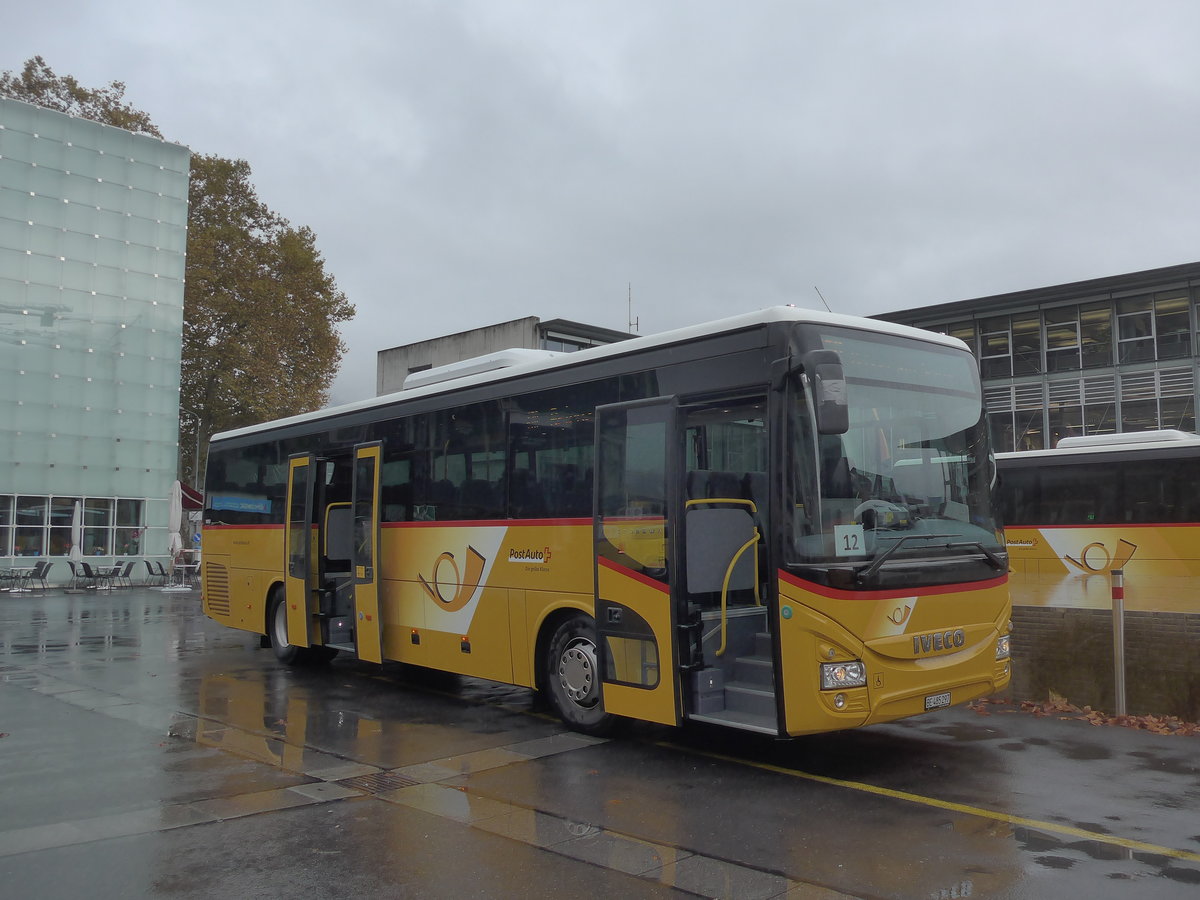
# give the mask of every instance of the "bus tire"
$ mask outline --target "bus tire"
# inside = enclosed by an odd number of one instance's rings
[[[287,642],[287,611],[284,590],[276,589],[272,594],[267,621],[267,635],[272,649],[277,659],[287,665],[291,666],[326,663],[333,659],[339,653],[335,649],[322,646],[303,648]]]
[[[544,683],[551,704],[564,723],[574,730],[594,735],[602,735],[611,732],[615,718],[605,712],[598,668],[596,629],[591,617],[577,613],[559,623],[549,642],[545,660]]]

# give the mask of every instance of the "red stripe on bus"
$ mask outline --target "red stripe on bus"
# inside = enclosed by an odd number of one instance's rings
[[[278,529],[282,530],[285,526],[281,523],[276,524],[206,524],[202,527],[204,531],[219,530],[265,530]]]
[[[1044,525],[1010,525],[1005,528],[1006,532],[1014,532],[1022,530],[1055,530],[1078,529],[1146,529],[1169,528],[1194,528],[1200,526],[1200,522],[1192,522],[1169,522],[1157,523],[1153,522],[1137,523],[1091,523]]]
[[[578,526],[591,525],[592,518],[564,518],[560,519],[500,519],[478,520],[451,520],[396,522],[381,523],[382,528],[425,528],[448,527],[524,527],[547,526]]]
[[[783,570],[778,570],[781,581],[802,589],[831,599],[872,601],[896,599],[917,596],[925,596],[954,593],[968,593],[996,588],[1007,583],[1008,579],[1006,575],[984,581],[923,587],[912,589],[901,589],[877,591],[850,591],[832,588],[803,580]]]
[[[619,575],[630,578],[647,586],[655,588],[664,593],[669,593],[669,586],[614,561],[603,557],[597,557],[597,564]]]

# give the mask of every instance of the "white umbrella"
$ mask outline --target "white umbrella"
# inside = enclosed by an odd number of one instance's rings
[[[73,509],[70,534],[70,547],[68,553],[72,577],[67,587],[74,592],[81,587],[82,570],[79,566],[83,559],[83,543],[84,537],[82,504],[80,500],[76,500]]]
[[[170,533],[168,551],[173,561],[183,549],[183,544],[181,533],[183,515],[182,504],[182,489],[180,481],[175,481],[172,486],[169,505],[168,528]]]
[[[74,505],[70,533],[71,546],[67,557],[77,564],[83,560],[83,518],[81,501],[76,500]]]

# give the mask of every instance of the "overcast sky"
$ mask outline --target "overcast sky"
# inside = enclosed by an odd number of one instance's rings
[[[342,329],[349,348],[331,397],[338,404],[374,395],[376,352],[385,348],[529,315],[628,330],[628,286],[639,333],[648,334],[782,303],[821,308],[817,287],[834,311],[867,315],[1200,260],[1197,183],[1200,152],[1200,3],[1144,2],[803,2],[419,0],[325,3],[311,0],[151,1],[7,3],[0,32],[0,70],[17,72],[32,55],[92,88],[123,80],[128,101],[149,114],[167,138],[202,153],[248,160],[260,200],[295,225],[312,227],[328,270],[359,311]]]

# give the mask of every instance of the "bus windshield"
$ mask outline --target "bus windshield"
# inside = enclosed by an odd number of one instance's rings
[[[866,589],[964,579],[959,563],[977,566],[980,577],[993,577],[1007,569],[991,498],[995,469],[982,407],[978,374],[973,356],[961,350],[864,332],[822,330],[821,347],[838,352],[845,374],[850,426],[845,434],[818,435],[810,415],[811,397],[803,387],[792,392],[790,442],[794,517],[789,563],[826,570],[827,577],[811,572],[815,580]]]

